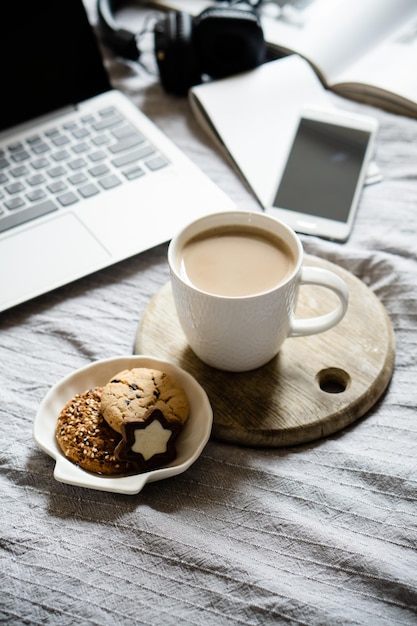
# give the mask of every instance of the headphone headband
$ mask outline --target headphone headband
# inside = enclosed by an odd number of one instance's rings
[[[104,43],[110,47],[117,55],[127,59],[135,61],[139,59],[141,54],[136,41],[136,34],[120,27],[114,18],[114,12],[124,4],[123,0],[97,0],[98,24],[101,37]]]

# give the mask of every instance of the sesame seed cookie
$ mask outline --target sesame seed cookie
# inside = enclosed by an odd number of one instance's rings
[[[56,429],[56,439],[65,456],[71,461],[88,471],[105,475],[134,474],[135,468],[134,464],[119,460],[114,454],[115,448],[121,439],[120,434],[114,431],[103,418],[101,411],[101,405],[102,387],[96,387],[81,394],[77,394],[67,403],[59,414]]]
[[[115,375],[103,388],[101,404],[101,410],[104,418],[111,428],[123,435],[122,423],[144,419],[150,409],[158,409],[162,412],[165,419],[176,427],[183,426],[189,415],[189,403],[187,395],[181,385],[171,376],[158,370],[147,368],[134,368],[130,370],[124,370]]]

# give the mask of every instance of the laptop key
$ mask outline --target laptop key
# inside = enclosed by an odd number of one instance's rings
[[[75,145],[71,148],[74,153],[79,154],[85,152],[89,150],[89,148],[88,144],[84,142],[81,142]]]
[[[26,197],[32,202],[38,201],[43,199],[46,197],[46,193],[40,188],[37,188],[32,191],[26,194]]]
[[[16,163],[20,163],[26,160],[31,158],[31,157],[30,153],[25,150],[22,150],[17,152],[13,152],[11,155],[12,160]]]
[[[116,167],[122,167],[131,163],[138,161],[155,153],[154,146],[148,145],[127,154],[122,155],[112,160],[112,164]]]
[[[93,152],[88,155],[89,160],[93,162],[98,162],[106,159],[106,155],[104,151],[100,150],[98,150]]]
[[[23,145],[21,141],[17,141],[10,144],[7,147],[10,152],[15,152],[19,151],[23,149]]]
[[[49,164],[49,162],[47,158],[43,157],[36,159],[31,162],[31,166],[35,169],[37,170],[42,169],[48,166]]]
[[[111,135],[117,139],[121,139],[128,136],[133,134],[138,137],[140,136],[142,139],[142,141],[145,141],[145,137],[130,124],[125,122],[123,125],[114,129],[111,129]]]
[[[109,151],[114,154],[127,150],[138,145],[144,141],[142,136],[139,134],[133,133],[128,136],[124,137],[118,141],[114,144],[109,146]]]
[[[4,202],[4,206],[10,210],[13,211],[22,207],[26,204],[23,198],[19,196],[17,196],[7,200]]]
[[[86,165],[86,161],[82,158],[78,158],[68,162],[68,166],[72,169],[70,170],[78,170],[84,168]]]
[[[170,163],[167,159],[160,155],[159,155],[154,158],[145,162],[148,168],[154,171],[158,170],[168,165]]]
[[[0,221],[0,232],[3,232],[9,229],[30,221],[33,219],[40,217],[57,210],[57,205],[52,201],[48,200],[21,210],[1,218]]]
[[[48,175],[52,178],[55,178],[60,177],[66,174],[66,169],[62,166],[57,166],[52,168],[47,171]]]
[[[92,127],[97,131],[119,125],[123,120],[123,118],[117,115],[106,117],[105,118],[99,121],[92,124]]]
[[[5,190],[10,194],[12,195],[24,190],[24,186],[21,182],[17,181],[12,183],[5,186]]]
[[[30,145],[33,145],[41,141],[41,136],[37,134],[26,138],[26,142]]]
[[[97,194],[100,190],[93,184],[91,183],[84,186],[78,188],[79,193],[85,198],[87,198]]]
[[[79,201],[79,199],[74,192],[71,191],[56,197],[58,198],[57,199],[63,207],[69,206]]]
[[[65,135],[56,135],[58,136],[52,138],[52,141],[54,145],[58,147],[63,146],[69,143],[70,143],[70,139]]]
[[[125,176],[127,180],[133,180],[140,177],[145,175],[145,171],[140,167],[136,166],[122,171],[123,175]]]
[[[67,160],[70,156],[69,152],[67,150],[63,149],[61,150],[59,150],[51,155],[53,160],[59,162],[57,161],[62,161]]]
[[[51,149],[50,148],[46,143],[41,141],[32,146],[32,150],[34,154],[42,154],[49,151]]]
[[[100,116],[104,117],[108,116],[119,115],[118,111],[116,110],[114,106],[109,106],[99,110],[99,112]]]
[[[73,185],[79,185],[84,183],[88,181],[88,177],[83,173],[82,172],[78,172],[68,178],[68,182],[69,182]]]
[[[93,144],[97,146],[104,145],[110,143],[111,140],[109,136],[104,134],[99,134],[101,135],[98,135],[91,140]]]
[[[54,194],[59,193],[67,189],[67,185],[61,180],[59,180],[47,185],[47,187],[50,192]]]
[[[81,139],[88,136],[90,134],[89,130],[85,128],[80,128],[82,129],[77,129],[72,131],[72,135],[77,139]]]
[[[110,172],[109,168],[106,164],[102,163],[93,167],[88,170],[89,172],[92,176],[97,177],[102,176]]]
[[[26,181],[30,186],[35,186],[43,183],[46,179],[44,175],[39,173],[40,174],[35,174],[27,178]]]
[[[10,169],[10,174],[14,177],[16,178],[24,176],[29,172],[28,168],[24,165],[21,165]]]
[[[115,187],[121,184],[121,180],[115,175],[110,175],[99,179],[99,183],[105,190],[110,189]]]

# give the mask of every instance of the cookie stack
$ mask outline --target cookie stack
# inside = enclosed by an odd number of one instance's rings
[[[71,461],[88,471],[105,475],[125,475],[152,470],[166,465],[175,460],[177,454],[176,447],[177,439],[189,416],[189,402],[183,387],[171,376],[158,370],[147,368],[135,368],[130,370],[123,370],[112,377],[104,387],[96,387],[74,397],[64,407],[58,417],[56,432],[57,442],[65,456]]]

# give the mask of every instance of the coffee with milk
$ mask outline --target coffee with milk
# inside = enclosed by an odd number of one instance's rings
[[[179,266],[182,278],[200,290],[216,295],[232,297],[249,296],[268,291],[273,289],[291,275],[296,266],[296,259],[288,244],[279,236],[254,226],[242,225],[230,225],[210,229],[188,240],[180,251]]]

